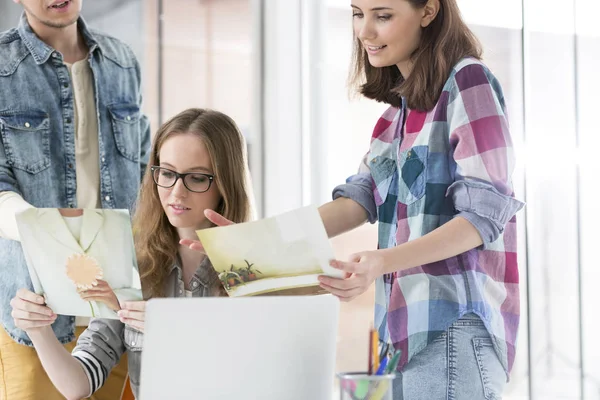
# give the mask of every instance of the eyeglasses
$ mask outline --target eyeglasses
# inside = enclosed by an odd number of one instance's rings
[[[170,188],[174,186],[179,178],[181,178],[185,187],[191,192],[200,193],[208,191],[214,179],[214,175],[194,172],[190,173],[178,173],[169,169],[157,166],[152,166],[151,169],[153,179],[156,185],[165,188]]]

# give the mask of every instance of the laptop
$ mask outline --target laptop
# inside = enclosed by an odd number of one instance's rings
[[[144,400],[186,399],[225,400],[259,399],[264,400],[331,400],[333,395],[336,343],[340,300],[330,295],[317,296],[270,296],[239,298],[205,298],[153,299],[147,303],[141,374],[140,398]]]

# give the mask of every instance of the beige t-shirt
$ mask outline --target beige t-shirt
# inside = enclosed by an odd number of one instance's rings
[[[70,232],[78,243],[80,243],[82,224],[83,220],[83,216],[72,217],[68,217],[62,216],[62,218],[67,226]]]
[[[71,64],[66,64],[71,75],[75,105],[75,157],[76,161],[77,201],[77,208],[101,208],[100,193],[99,146],[98,127],[98,119],[95,100],[93,75],[87,59]]]

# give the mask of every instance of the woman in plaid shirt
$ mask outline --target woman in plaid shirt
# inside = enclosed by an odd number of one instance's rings
[[[480,60],[481,50],[477,39],[462,20],[455,0],[352,0],[355,49],[353,82],[364,96],[391,105],[375,125],[369,150],[362,161],[358,173],[333,191],[334,200],[320,209],[328,234],[334,236],[361,225],[366,220],[379,223],[378,250],[355,254],[348,262],[332,261],[332,265],[348,273],[346,279],[321,278],[321,286],[347,302],[363,293],[375,282],[376,286],[375,322],[381,338],[402,352],[394,389],[394,399],[499,399],[515,359],[515,346],[519,317],[519,297],[515,214],[524,204],[514,198],[511,179],[515,161],[502,90],[496,78]]]

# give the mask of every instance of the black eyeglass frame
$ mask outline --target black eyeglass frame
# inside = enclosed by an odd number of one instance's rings
[[[152,178],[155,184],[160,187],[167,188],[172,188],[177,182],[181,178],[183,183],[187,190],[194,193],[202,193],[207,192],[210,188],[214,180],[214,175],[198,172],[183,173],[179,173],[168,168],[157,166],[151,166]],[[185,178],[189,175],[201,175],[207,177],[209,180],[208,189],[201,191],[197,191],[190,189],[186,183]],[[172,185],[167,186],[159,184],[155,175],[155,171],[165,170],[170,172],[175,175],[175,180]]]

